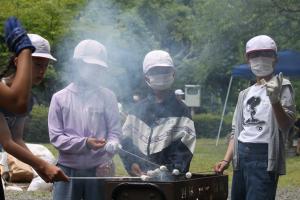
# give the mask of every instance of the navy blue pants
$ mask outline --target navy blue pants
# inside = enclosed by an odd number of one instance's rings
[[[272,172],[267,172],[268,154],[268,144],[243,143],[239,142],[238,148],[239,164],[239,169],[234,171],[233,175],[231,197],[232,200],[274,200],[276,195],[276,191],[278,179],[278,175]]]

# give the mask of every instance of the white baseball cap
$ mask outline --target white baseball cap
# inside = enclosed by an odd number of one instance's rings
[[[246,54],[247,54],[254,51],[271,50],[277,52],[277,47],[275,41],[270,37],[266,35],[260,35],[255,37],[254,37],[249,40],[246,45]]]
[[[181,89],[177,89],[176,91],[175,89],[175,95],[184,95],[184,93]]]
[[[172,59],[168,52],[160,50],[153,50],[146,54],[146,55],[143,62],[143,70],[144,74],[148,72],[151,68],[156,67],[170,67],[174,68],[173,60]]]
[[[56,58],[53,57],[50,52],[50,46],[49,41],[37,34],[28,34],[28,36],[30,39],[33,45],[36,49],[32,55],[34,57],[41,57],[50,59],[54,61],[56,61]]]
[[[84,62],[90,64],[95,64],[106,68],[108,67],[107,62],[107,54],[105,46],[98,42],[94,40],[87,39],[82,41],[75,47],[74,52],[73,58],[76,59],[82,60]]]

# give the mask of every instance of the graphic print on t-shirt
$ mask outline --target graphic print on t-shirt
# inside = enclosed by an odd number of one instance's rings
[[[268,143],[270,135],[270,131],[271,129],[268,122],[270,119],[272,111],[272,106],[271,106],[269,98],[266,93],[266,88],[261,85],[255,84],[250,88],[248,93],[243,101],[243,112],[242,116],[243,120],[242,129],[239,136],[238,135],[238,140],[242,142],[255,143]]]
[[[246,105],[247,106],[246,109],[250,114],[250,118],[249,118],[245,121],[244,122],[244,126],[255,125],[259,125],[258,130],[261,131],[262,129],[261,125],[265,124],[266,122],[262,120],[255,118],[256,112],[256,108],[261,102],[262,101],[260,97],[253,96],[247,100]]]

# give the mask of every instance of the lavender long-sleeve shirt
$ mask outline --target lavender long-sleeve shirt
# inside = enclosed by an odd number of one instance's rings
[[[50,142],[59,150],[59,154],[58,163],[76,169],[85,169],[94,167],[102,164],[112,159],[112,155],[107,153],[104,149],[94,150],[88,149],[86,145],[86,141],[88,137],[94,137],[100,139],[105,138],[107,142],[112,141],[119,142],[119,137],[121,134],[121,130],[116,97],[113,92],[106,88],[88,89],[79,88],[75,83],[71,83],[70,85],[53,95],[49,109],[48,122]]]

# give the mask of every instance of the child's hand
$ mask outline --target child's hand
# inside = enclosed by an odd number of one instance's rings
[[[223,160],[215,164],[214,169],[214,170],[216,173],[220,173],[223,174],[223,171],[227,169],[229,166],[229,161]]]
[[[264,80],[262,80],[264,84],[266,87],[267,92],[267,96],[269,96],[270,101],[273,105],[274,104],[280,101],[280,95],[282,86],[283,76],[281,72],[279,74],[275,76],[270,80],[267,82]]]
[[[131,173],[136,176],[140,176],[143,175],[143,174],[142,170],[141,170],[139,165],[137,163],[133,163],[131,167]]]
[[[106,143],[105,139],[104,139],[88,138],[86,143],[88,148],[90,149],[97,150],[104,147]]]
[[[35,169],[36,171],[43,180],[48,183],[49,182],[62,181],[66,182],[70,180],[68,178],[60,168],[50,164],[46,163],[45,166],[40,169]]]

